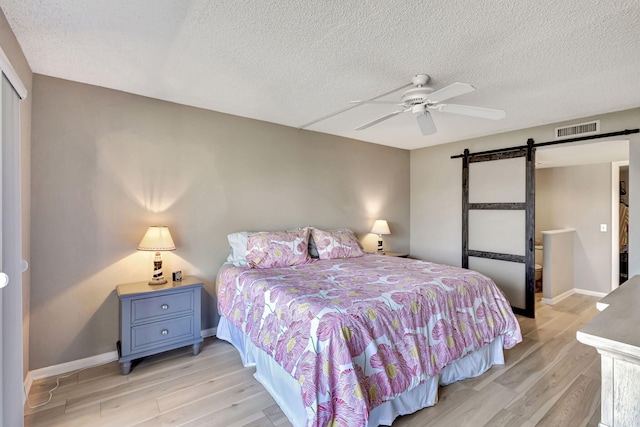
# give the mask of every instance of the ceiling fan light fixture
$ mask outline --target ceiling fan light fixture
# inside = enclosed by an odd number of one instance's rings
[[[418,105],[413,105],[411,108],[412,113],[416,114],[416,115],[420,114],[424,114],[427,113],[427,105],[425,104],[416,104]]]

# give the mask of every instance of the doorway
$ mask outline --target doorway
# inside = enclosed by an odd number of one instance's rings
[[[536,182],[536,239],[540,239],[542,230],[565,228],[576,228],[574,243],[574,282],[580,286],[571,286],[576,292],[602,297],[620,285],[620,239],[619,226],[620,186],[619,182],[620,168],[629,165],[629,140],[592,141],[587,142],[541,147],[537,149]]]
[[[629,229],[630,225],[629,218],[629,162],[626,161],[612,163],[612,232],[618,229],[618,235],[612,235],[612,283],[611,290],[614,290],[617,286],[621,285],[629,279],[628,256],[629,250]]]

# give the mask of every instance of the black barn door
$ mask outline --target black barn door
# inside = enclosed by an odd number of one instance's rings
[[[515,313],[535,318],[534,281],[535,150],[531,139],[527,148],[473,155],[466,149],[463,158],[462,267],[478,271],[492,278],[505,294],[509,300]]]

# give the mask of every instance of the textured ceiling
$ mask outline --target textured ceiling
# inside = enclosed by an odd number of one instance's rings
[[[407,112],[359,132],[353,128],[396,109],[393,105],[363,105],[313,125],[308,129],[386,145],[410,149],[640,106],[640,0],[566,0],[560,1],[516,0],[403,0],[337,1],[323,0],[203,1],[175,0],[0,0],[0,4],[34,72],[294,127],[348,106],[350,100],[371,98],[408,82],[416,72],[431,75],[430,87],[437,89],[458,81],[473,84],[478,91],[450,100],[455,103],[505,109],[508,117],[495,121],[436,112],[432,113],[439,131],[432,136],[422,137],[414,117]],[[386,98],[398,101],[402,90]]]

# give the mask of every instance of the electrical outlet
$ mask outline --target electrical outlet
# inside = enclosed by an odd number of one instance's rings
[[[607,230],[607,224],[601,224],[600,227],[600,231],[602,232],[606,232]]]

